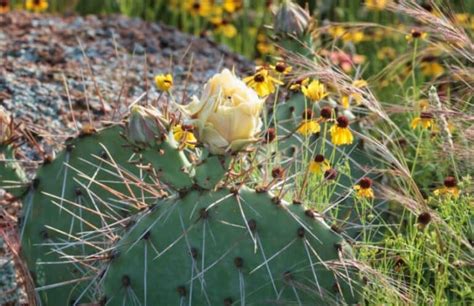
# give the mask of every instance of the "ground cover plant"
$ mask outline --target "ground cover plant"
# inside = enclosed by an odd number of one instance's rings
[[[254,61],[253,69],[238,73],[239,67],[221,67],[191,92],[186,86],[193,77],[193,60],[184,77],[179,77],[172,54],[168,67],[145,76],[143,94],[104,113],[102,120],[74,120],[75,132],[54,152],[44,155],[33,168],[23,153],[25,145],[38,153],[44,151],[19,118],[2,108],[0,112],[0,185],[4,190],[1,215],[17,221],[14,240],[0,227],[7,249],[0,271],[9,271],[0,280],[0,299],[10,304],[22,299],[33,305],[174,305],[472,305],[474,223],[472,187],[473,162],[474,4],[469,1],[286,1],[125,1],[26,1],[0,1],[0,18],[22,8],[37,13],[76,11],[85,14],[120,14],[166,23],[192,34],[222,44]],[[7,211],[13,203],[21,203],[21,210]],[[21,249],[12,245],[15,238]]]

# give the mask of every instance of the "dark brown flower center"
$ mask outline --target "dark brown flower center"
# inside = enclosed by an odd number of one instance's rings
[[[276,132],[274,128],[269,128],[265,133],[264,137],[265,141],[265,142],[269,143],[273,141],[274,140],[276,136]]]
[[[444,186],[450,188],[455,187],[457,186],[457,182],[455,177],[449,176],[445,178],[444,182]]]
[[[337,175],[337,171],[335,169],[331,168],[331,169],[326,170],[324,174],[325,179],[328,180],[332,180],[336,179]]]
[[[183,131],[189,132],[193,132],[194,128],[194,126],[192,125],[185,124],[183,125],[182,126]]]
[[[417,38],[421,37],[422,33],[422,32],[416,29],[413,29],[411,32],[411,34],[413,38]]]
[[[313,118],[313,111],[309,108],[304,111],[303,110],[302,116],[303,120],[308,120],[312,118]]]
[[[265,81],[265,77],[261,74],[256,74],[254,77],[254,81],[260,83]]]
[[[345,116],[339,116],[337,119],[337,126],[343,128],[347,128],[349,124],[349,121],[347,117]]]
[[[429,112],[421,112],[420,117],[422,119],[431,119],[433,118],[433,114]]]
[[[274,179],[282,179],[284,175],[284,169],[281,167],[277,167],[273,169],[272,170],[271,174]]]
[[[314,161],[318,163],[322,163],[324,160],[325,159],[323,155],[319,154],[315,156]]]
[[[321,108],[320,113],[321,117],[325,118],[326,119],[330,119],[332,116],[332,110],[331,108],[326,106],[326,107]]]
[[[6,0],[0,0],[0,7],[8,7],[8,2],[10,1]]]
[[[275,69],[277,72],[282,73],[286,70],[287,67],[286,64],[285,64],[281,62],[280,62],[276,64]]]
[[[372,184],[372,180],[370,178],[366,177],[365,177],[360,180],[359,184],[361,188],[366,189],[370,188]]]
[[[419,224],[426,225],[431,221],[431,216],[429,212],[423,212],[418,216],[417,220]]]

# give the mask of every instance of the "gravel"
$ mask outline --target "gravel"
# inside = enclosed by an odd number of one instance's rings
[[[64,139],[76,133],[83,123],[91,121],[98,127],[101,120],[118,119],[117,112],[123,113],[127,106],[145,92],[149,92],[144,100],[152,101],[159,96],[152,79],[158,73],[173,72],[175,84],[174,95],[178,101],[186,102],[190,96],[197,93],[208,78],[224,67],[234,68],[240,76],[252,72],[251,62],[206,38],[197,38],[160,23],[150,23],[117,15],[109,16],[72,16],[64,17],[42,14],[30,14],[23,11],[0,15],[0,103],[15,116],[42,146],[45,151],[59,149]],[[43,159],[30,142],[22,145],[22,151],[28,160],[39,160]]]

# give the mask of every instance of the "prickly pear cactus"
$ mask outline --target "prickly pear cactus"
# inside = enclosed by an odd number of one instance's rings
[[[227,184],[232,156],[215,156],[202,149],[192,159],[174,138],[168,123],[156,121],[156,115],[144,108],[134,109],[126,126],[116,125],[69,140],[64,151],[52,161],[45,161],[24,196],[24,213],[21,231],[23,252],[37,285],[37,291],[43,305],[59,305],[106,301],[110,306],[135,303],[165,305],[176,303],[202,305],[223,304],[300,303],[305,304],[326,301],[356,301],[358,289],[357,273],[348,267],[342,270],[336,266],[352,256],[346,242],[311,211],[300,205],[291,205],[263,190],[257,192],[240,183]]]
[[[91,133],[83,134],[66,142],[65,149],[52,161],[47,160],[37,173],[23,199],[23,213],[21,230],[22,246],[26,259],[38,286],[38,294],[47,305],[60,305],[82,298],[85,287],[83,280],[93,276],[85,272],[94,259],[88,264],[77,262],[71,256],[84,257],[104,249],[82,241],[95,238],[95,231],[108,228],[111,224],[118,223],[167,194],[170,189],[176,190],[191,186],[191,180],[187,170],[189,166],[172,138],[163,133],[159,138],[150,140],[151,145],[144,147],[138,145],[136,140],[144,140],[133,133],[131,124],[126,130],[121,124]],[[144,182],[149,181],[149,172],[153,172],[153,178],[159,180],[162,187],[159,193],[151,194],[139,186]],[[115,237],[115,233],[96,243],[107,244]],[[146,115],[140,115],[143,122],[129,121],[134,124],[146,124]]]
[[[243,187],[238,190],[225,188],[212,192],[194,188],[174,198],[165,200],[139,217],[140,221],[123,237],[114,249],[114,256],[106,267],[103,282],[106,302],[110,305],[128,305],[134,303],[145,305],[299,305],[334,304],[339,302],[356,303],[358,295],[357,278],[351,269],[337,271],[331,264],[343,261],[350,252],[341,236],[334,232],[312,212],[299,205],[290,205],[273,197],[267,192],[259,192]]]

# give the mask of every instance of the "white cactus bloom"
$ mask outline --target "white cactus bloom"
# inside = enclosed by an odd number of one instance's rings
[[[223,154],[229,151],[235,152],[241,150],[248,144],[256,141],[256,134],[261,131],[262,123],[260,116],[264,104],[264,100],[259,98],[256,92],[247,86],[243,81],[238,78],[228,69],[224,69],[221,73],[214,75],[206,84],[200,99],[194,96],[191,103],[181,108],[188,118],[189,123],[194,125],[196,129],[198,140],[206,145],[213,154]]]

